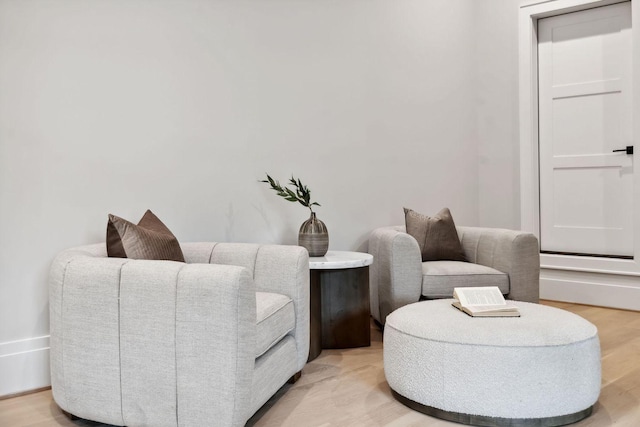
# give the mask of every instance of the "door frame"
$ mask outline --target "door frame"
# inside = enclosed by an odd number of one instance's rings
[[[538,19],[566,13],[623,2],[627,0],[554,0],[550,1],[532,0],[521,0],[519,21],[520,36],[520,68],[519,72],[520,90],[520,131],[521,225],[522,229],[531,232],[540,238],[539,163],[538,126],[537,25]],[[634,241],[634,260],[541,254],[541,267],[556,268],[605,273],[613,273],[640,276],[640,221],[636,221]],[[640,38],[637,31],[633,31],[632,64],[633,74],[639,78],[634,80],[632,89],[633,117],[640,117],[640,87],[635,80],[640,80]],[[634,176],[634,212],[640,218],[640,170]],[[632,0],[632,29],[640,20],[640,0]],[[640,133],[640,120],[634,120],[633,127],[634,140]],[[640,159],[639,152],[635,150],[634,157],[635,165]]]

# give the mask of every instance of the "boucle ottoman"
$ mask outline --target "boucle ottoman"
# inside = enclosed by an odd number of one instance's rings
[[[451,306],[452,299],[419,302],[402,307],[387,316],[384,332],[383,348],[385,376],[396,398],[405,405],[430,415],[456,422],[484,426],[504,425],[517,426],[554,426],[568,424],[589,416],[599,396],[601,373],[599,340],[596,327],[581,317],[563,310],[531,303],[508,301],[519,308],[522,317],[478,318],[471,317]]]

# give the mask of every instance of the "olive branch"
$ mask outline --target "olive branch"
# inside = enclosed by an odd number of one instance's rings
[[[319,203],[311,202],[310,197],[311,193],[307,186],[303,185],[299,179],[296,180],[292,175],[288,183],[295,188],[295,191],[285,186],[280,185],[279,181],[275,180],[266,173],[267,180],[261,180],[260,182],[268,183],[272,189],[276,192],[278,196],[282,197],[286,200],[292,202],[297,202],[310,209],[311,213],[313,213],[312,206],[321,206]]]

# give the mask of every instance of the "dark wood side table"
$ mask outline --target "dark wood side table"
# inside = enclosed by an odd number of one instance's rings
[[[309,258],[311,291],[310,302],[310,315],[311,321],[309,361],[315,359],[323,349],[361,347],[370,345],[369,265],[373,263],[373,256],[366,253],[342,251],[330,251],[323,257],[313,257]]]

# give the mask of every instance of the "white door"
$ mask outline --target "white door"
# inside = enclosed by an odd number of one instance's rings
[[[542,252],[619,257],[626,258],[633,256],[633,156],[623,151],[613,151],[632,146],[631,79],[631,2],[617,4],[538,20],[540,210],[540,243]]]

